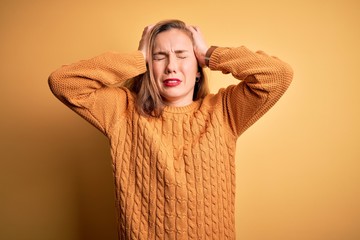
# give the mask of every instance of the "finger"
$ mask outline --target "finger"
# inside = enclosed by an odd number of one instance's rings
[[[151,30],[154,26],[155,25],[149,25],[147,26],[143,29],[142,36],[143,37],[147,36],[150,32]]]
[[[153,29],[154,25],[148,25],[144,30],[145,32],[149,32]]]
[[[195,33],[199,32],[199,28],[197,26],[189,25],[187,26],[188,30],[189,30],[193,33]]]

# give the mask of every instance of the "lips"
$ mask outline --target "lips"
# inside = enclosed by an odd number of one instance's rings
[[[171,78],[164,80],[163,83],[166,87],[175,87],[181,84],[181,80],[176,78]]]

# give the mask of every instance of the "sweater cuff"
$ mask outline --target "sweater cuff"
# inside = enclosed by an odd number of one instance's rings
[[[214,47],[214,49],[212,49],[212,53],[211,54],[209,63],[208,67],[211,69],[215,69],[219,62],[220,54],[223,50],[227,49],[229,48],[219,47]]]
[[[205,64],[208,68],[209,66],[209,61],[213,52],[217,47],[218,46],[211,46],[207,51],[205,55]]]
[[[142,53],[140,52],[142,51],[136,51],[135,55],[134,56],[136,66],[137,66],[141,73],[145,73],[147,70],[145,59]]]

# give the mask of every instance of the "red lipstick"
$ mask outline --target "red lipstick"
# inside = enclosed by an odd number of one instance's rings
[[[175,87],[179,85],[180,83],[181,85],[181,80],[176,78],[168,78],[170,79],[165,79],[163,82],[163,84],[167,87]]]

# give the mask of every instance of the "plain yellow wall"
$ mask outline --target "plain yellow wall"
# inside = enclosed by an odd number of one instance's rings
[[[293,84],[276,106],[238,140],[237,165],[236,225],[238,239],[249,240],[351,240],[360,239],[360,96],[360,2],[355,0],[250,1],[232,0],[215,1],[193,0],[172,1],[146,0],[118,1],[113,0],[93,1],[86,0],[38,1],[3,0],[0,4],[1,141],[0,150],[0,240],[41,240],[116,239],[113,182],[107,139],[94,128],[65,107],[51,95],[47,82],[48,74],[61,65],[90,57],[106,51],[118,51],[123,52],[136,50],[144,26],[167,18],[178,18],[201,28],[209,45],[230,46],[245,45],[253,50],[263,50],[290,63],[295,71]],[[210,72],[212,90],[236,82],[228,76]]]

